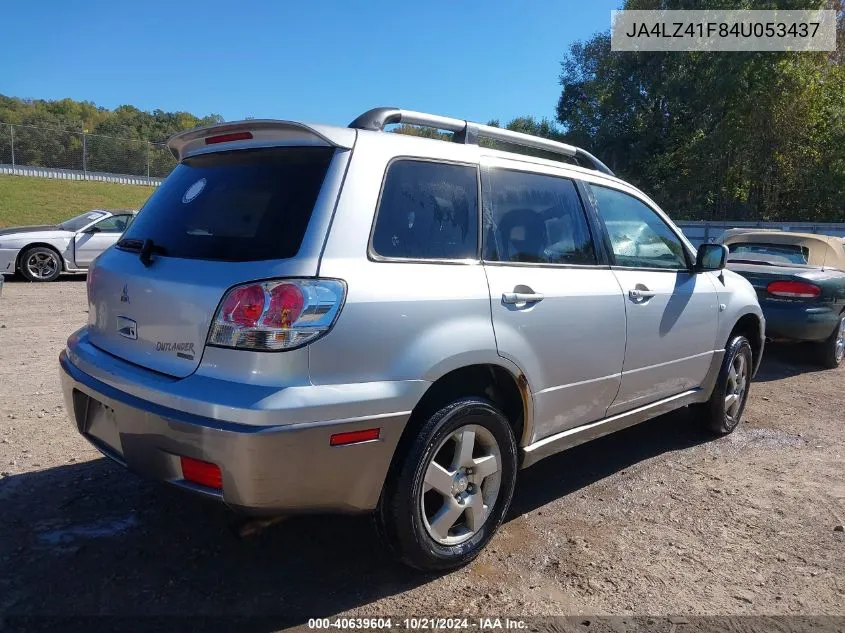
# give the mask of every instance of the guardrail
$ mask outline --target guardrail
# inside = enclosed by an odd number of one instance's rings
[[[88,181],[95,181],[125,184],[159,186],[164,179],[141,176],[125,175],[103,172],[96,172],[68,169],[27,166],[16,166],[0,164],[0,175],[11,175],[37,177],[65,180]]]
[[[176,160],[164,143],[155,143],[140,139],[131,139],[90,133],[86,131],[19,124],[0,123],[0,163],[3,167],[2,173],[13,173],[17,175],[77,180],[96,180],[107,182],[142,184],[157,184],[169,174],[176,165]],[[9,168],[20,171],[9,172]]]

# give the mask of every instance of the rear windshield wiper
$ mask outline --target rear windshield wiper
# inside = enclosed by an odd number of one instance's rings
[[[152,239],[147,239],[143,240],[130,238],[125,238],[120,240],[117,244],[118,248],[139,253],[139,260],[148,268],[152,263],[151,255],[154,253],[161,255],[166,255],[166,249],[161,246],[155,245]]]

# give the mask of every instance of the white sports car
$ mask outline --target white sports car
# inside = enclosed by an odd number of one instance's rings
[[[115,244],[134,219],[136,211],[132,210],[92,210],[56,225],[34,226],[0,229],[0,275],[12,275],[18,270],[27,280],[41,282],[54,280],[63,272],[85,272],[97,256],[111,246]]]

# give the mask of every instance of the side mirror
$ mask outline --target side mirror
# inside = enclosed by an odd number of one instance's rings
[[[101,231],[102,230],[95,226],[92,226],[85,230],[84,233],[91,234],[93,234],[101,232]]]
[[[695,267],[695,272],[716,271],[721,270],[725,268],[729,252],[726,246],[719,244],[705,243],[698,248]]]

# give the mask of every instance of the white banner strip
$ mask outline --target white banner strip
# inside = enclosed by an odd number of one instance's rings
[[[836,14],[834,10],[681,10],[624,10],[611,12],[611,50],[632,52],[645,51],[834,51],[836,47]]]

